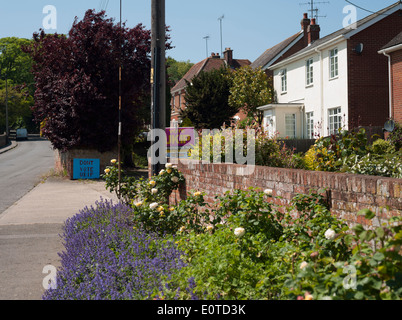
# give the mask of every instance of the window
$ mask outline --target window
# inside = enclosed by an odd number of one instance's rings
[[[341,128],[341,123],[342,119],[341,114],[341,109],[339,106],[338,108],[330,109],[328,110],[329,114],[329,134],[336,134],[338,133],[338,129]]]
[[[306,113],[306,117],[307,117],[306,121],[307,131],[307,139],[313,139],[314,133],[314,118],[313,120],[314,113],[312,112],[308,112],[310,113]]]
[[[295,138],[296,136],[296,114],[286,114],[285,116],[286,134],[289,138]]]
[[[313,58],[311,58],[306,61],[306,85],[308,86],[312,84],[313,84],[314,79],[313,78]]]
[[[329,54],[330,58],[330,77],[331,79],[337,77],[338,75],[338,49],[334,48],[336,49],[330,50]]]
[[[287,92],[287,71],[288,70],[284,69],[283,70],[282,69],[280,73],[281,79],[281,91],[282,93]]]

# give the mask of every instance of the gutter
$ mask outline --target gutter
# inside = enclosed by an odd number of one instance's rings
[[[393,104],[392,91],[392,77],[391,60],[391,56],[387,53],[390,53],[400,49],[402,49],[402,44],[390,48],[378,51],[379,54],[382,54],[388,58],[388,70],[389,94],[389,118],[392,119],[392,108]]]
[[[324,136],[324,132],[322,131],[324,127],[323,125],[324,123],[324,94],[323,89],[324,91],[323,74],[323,62],[322,51],[317,47],[316,49],[315,47],[315,52],[319,54],[320,66],[320,101],[321,107],[320,105],[321,111],[321,130],[320,135],[323,136]]]

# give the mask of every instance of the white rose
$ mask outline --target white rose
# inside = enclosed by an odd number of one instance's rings
[[[154,194],[156,194],[158,191],[158,189],[154,188],[152,190],[151,188],[151,193]]]
[[[166,170],[162,169],[159,174],[160,175],[162,175],[166,172],[164,171]]]
[[[328,229],[325,233],[324,235],[326,239],[331,240],[335,239],[336,238],[336,234],[334,230],[330,229]]]
[[[157,203],[151,203],[149,207],[153,210],[154,209],[155,209],[160,205]]]
[[[175,176],[174,175],[171,179],[172,182],[177,183],[179,180],[179,178]]]
[[[243,228],[236,228],[234,232],[234,234],[238,237],[242,237],[245,233],[245,229]]]
[[[264,192],[266,195],[271,196],[272,196],[273,190],[271,189],[265,189]]]
[[[165,167],[166,169],[171,168],[172,168],[172,164],[170,163],[166,163]]]
[[[300,265],[300,269],[303,269],[308,266],[308,263],[305,261],[303,261]]]

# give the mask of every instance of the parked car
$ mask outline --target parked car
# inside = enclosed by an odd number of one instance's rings
[[[28,134],[27,129],[23,128],[21,128],[16,130],[16,140],[28,140]]]

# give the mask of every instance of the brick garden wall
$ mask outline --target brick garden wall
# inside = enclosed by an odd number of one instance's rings
[[[243,189],[250,187],[257,187],[263,189],[273,189],[273,195],[282,197],[284,199],[274,199],[278,204],[287,205],[296,193],[308,194],[310,190],[317,190],[326,188],[331,211],[339,217],[346,220],[351,227],[358,222],[368,226],[376,226],[386,221],[390,216],[402,215],[402,179],[396,179],[381,177],[336,173],[310,171],[290,169],[285,169],[257,166],[251,175],[240,175],[245,170],[245,166],[234,164],[203,164],[191,160],[178,164],[178,168],[184,175],[186,179],[185,185],[178,191],[171,195],[170,201],[173,203],[186,198],[186,194],[193,190],[206,192],[205,200],[209,203],[214,203],[214,195],[222,195],[226,190]],[[378,215],[373,221],[368,221],[357,215],[358,211],[365,208],[370,209]],[[389,210],[384,208],[389,205]]]
[[[102,153],[95,150],[81,149],[75,149],[65,152],[61,152],[58,150],[54,150],[55,164],[55,170],[57,173],[61,173],[66,169],[67,175],[70,179],[73,179],[73,161],[75,158],[80,159],[100,159],[100,174],[102,174],[106,167],[110,165],[110,161],[113,159],[117,159],[117,151],[113,151]]]

